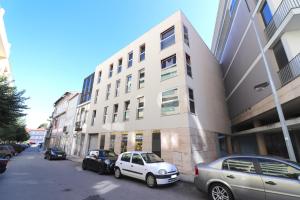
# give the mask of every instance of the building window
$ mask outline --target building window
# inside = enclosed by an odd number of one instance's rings
[[[138,73],[139,73],[138,77],[139,77],[138,83],[138,87],[139,89],[144,87],[145,81],[145,69],[140,69]]]
[[[161,50],[162,50],[174,44],[175,42],[175,37],[174,26],[170,28],[162,33],[161,34]]]
[[[177,75],[176,60],[176,54],[175,54],[171,56],[162,60],[161,61],[161,71],[162,69],[161,77],[161,81],[174,77]]]
[[[99,71],[98,76],[97,83],[100,83],[101,82],[102,72],[103,71]]]
[[[188,90],[189,94],[189,102],[190,112],[195,114],[195,109],[194,96],[193,91],[190,87]]]
[[[279,69],[281,69],[287,66],[289,62],[284,48],[282,43],[280,39],[275,45],[273,49],[274,54],[278,65]],[[290,72],[286,73],[285,72],[285,76],[288,76],[293,74]]]
[[[161,114],[164,115],[169,115],[179,113],[179,102],[178,93],[178,89],[176,88],[177,89],[173,89],[163,92],[162,93],[162,97],[161,110]]]
[[[109,78],[112,77],[113,73],[113,64],[111,64],[109,68]]]
[[[104,106],[103,117],[103,124],[105,124],[107,120],[108,112],[108,106],[106,106],[105,108]]]
[[[112,84],[108,84],[107,86],[106,95],[106,100],[108,100],[110,95],[111,85]]]
[[[122,134],[121,145],[121,153],[128,151],[127,150],[127,144],[128,138],[128,134]]]
[[[109,150],[114,151],[115,141],[115,137],[117,136],[113,135],[110,135],[110,143]]]
[[[132,66],[133,64],[133,53],[132,50],[129,54],[128,52],[128,68]]]
[[[143,134],[136,134],[135,143],[135,150],[138,151],[142,151],[143,147]]]
[[[183,26],[184,32],[184,40],[185,44],[189,46],[189,41],[188,30],[186,26]]]
[[[96,105],[98,97],[99,93],[99,89],[97,89],[95,93],[94,105],[95,103]]]
[[[144,97],[141,97],[137,98],[138,105],[137,110],[137,119],[143,119],[144,115]]]
[[[112,122],[116,122],[117,121],[118,111],[118,104],[114,104],[113,111]]]
[[[262,8],[260,12],[262,16],[263,20],[263,21],[266,27],[268,25],[272,19],[272,14],[268,4],[266,0],[265,3],[264,3]]]
[[[186,63],[187,75],[191,77],[192,77],[192,73],[191,62],[190,57],[186,52]]]
[[[96,110],[93,110],[92,118],[91,125],[92,126],[93,126],[95,121],[96,115]]]
[[[145,59],[145,45],[144,43],[141,47],[140,45],[140,53],[139,57],[140,61],[146,60]]]
[[[162,60],[161,61],[161,69],[165,69],[170,68],[176,66],[176,54],[175,54],[171,56]]]
[[[119,78],[116,82],[115,95],[115,97],[118,97],[119,96],[120,84],[120,80]]]
[[[123,60],[121,57],[118,61],[118,66],[117,71],[119,74],[122,70],[122,64]]]
[[[128,75],[126,78],[126,87],[125,92],[127,93],[131,92],[131,85],[132,79],[132,75]]]
[[[123,119],[124,121],[128,121],[129,119],[130,105],[130,101],[128,100],[129,101],[125,101],[124,106],[124,114]]]

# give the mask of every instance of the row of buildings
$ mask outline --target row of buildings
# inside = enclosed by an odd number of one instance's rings
[[[194,28],[180,10],[113,55],[97,66],[94,72],[85,79],[81,93],[75,92],[67,92],[55,102],[51,126],[46,139],[47,146],[59,146],[66,150],[68,154],[83,157],[89,150],[98,148],[114,150],[117,154],[130,150],[141,150],[155,152],[167,161],[175,164],[183,175],[191,175],[195,163],[211,161],[221,156],[234,153],[246,154],[276,155],[300,161],[300,54],[300,0],[225,0],[220,1],[211,50],[205,44]],[[283,117],[278,117],[283,110]]]

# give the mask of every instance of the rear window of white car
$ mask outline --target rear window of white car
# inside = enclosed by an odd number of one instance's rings
[[[126,162],[130,162],[131,154],[132,153],[124,153],[121,158],[121,160]]]

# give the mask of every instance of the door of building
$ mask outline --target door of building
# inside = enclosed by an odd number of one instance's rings
[[[158,155],[159,156],[161,156],[161,136],[160,132],[156,132],[152,133],[152,152]]]
[[[100,142],[100,149],[104,149],[105,143],[105,135],[101,135]]]
[[[90,134],[89,137],[89,142],[88,151],[92,150],[96,150],[98,145],[97,146],[98,142],[98,134]]]

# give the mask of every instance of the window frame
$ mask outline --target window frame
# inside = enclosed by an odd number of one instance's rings
[[[103,110],[103,118],[102,123],[105,124],[106,124],[107,120],[108,112],[108,106],[105,106]]]
[[[145,97],[143,96],[139,97],[137,99],[137,108],[136,119],[139,120],[144,118],[144,112],[145,102]],[[140,105],[141,101],[140,101],[142,98],[143,102],[142,100],[143,106],[140,107]],[[143,114],[143,116],[141,117],[139,117],[140,112],[142,112]]]
[[[124,102],[124,108],[123,117],[123,121],[129,121],[130,117],[129,118],[130,110],[130,100],[128,100]],[[127,108],[129,109],[126,109],[126,104],[128,101],[128,107]],[[128,119],[126,119],[126,116],[128,116]]]
[[[234,157],[230,158],[230,157],[223,160],[222,165],[222,170],[234,172],[239,173],[252,174],[259,175],[260,173],[257,163],[257,162],[256,158],[248,157]],[[254,173],[241,171],[233,170],[231,170],[227,162],[227,169],[224,168],[224,163],[228,161],[229,160],[246,160],[248,159],[250,163],[251,162],[253,163],[253,167],[255,171]]]
[[[96,89],[95,94],[94,100],[94,104],[97,104],[97,102],[99,94],[99,89]]]
[[[188,100],[189,104],[189,109],[190,113],[195,114],[196,114],[195,98],[194,91],[192,88],[188,87],[188,94],[189,102]],[[193,104],[194,112],[192,112],[191,107],[191,102]],[[194,98],[191,98],[190,91],[192,92],[192,97]]]
[[[119,58],[118,61],[117,73],[121,73],[122,71],[123,58]]]
[[[173,54],[172,55],[165,58],[161,60],[161,70],[164,71],[162,70],[167,70],[168,69],[176,66],[177,64],[177,58],[176,54],[177,53]],[[168,59],[172,59],[172,61],[175,56],[175,63],[172,64],[167,66],[167,64],[164,65],[166,65],[163,69],[163,62],[167,61]]]
[[[121,79],[117,79],[119,80],[116,80],[115,91],[115,97],[118,97],[120,95],[120,91]]]
[[[168,89],[162,92],[161,93],[161,116],[166,116],[170,115],[179,114],[180,112],[180,107],[179,94],[179,90],[177,87],[175,88]],[[173,102],[177,102],[178,106],[174,107],[174,111],[168,112],[163,112],[163,105],[166,104],[172,103]],[[167,93],[172,91],[174,91],[174,94],[170,95],[165,95],[166,96],[170,98],[170,97],[177,98],[175,99],[168,100],[164,102],[163,99],[164,97],[164,93]]]
[[[91,124],[91,126],[94,126],[96,117],[96,110],[93,110]]]
[[[114,67],[113,62],[111,65],[110,63],[109,70],[108,78],[111,78],[113,75],[113,69]]]
[[[172,26],[164,31],[160,34],[160,50],[163,50],[175,44],[176,42],[175,29],[175,25]],[[165,46],[164,47],[163,42],[171,38],[172,37],[174,37],[174,42],[173,42],[167,46]],[[164,35],[164,34],[168,33],[170,31],[173,30],[173,34],[170,35],[164,38],[163,39]]]
[[[184,43],[188,46],[190,46],[189,39],[188,29],[183,23],[183,33]]]
[[[130,51],[128,54],[127,64],[127,68],[129,68],[133,66],[133,51]],[[132,58],[130,60],[130,56],[131,54]]]
[[[112,122],[113,123],[117,122],[118,115],[119,105],[118,104],[114,104],[113,107]]]
[[[146,57],[145,56],[146,47],[145,43],[143,44],[139,47],[139,62],[140,62],[144,61]],[[143,48],[144,51],[142,51]]]
[[[125,162],[129,162],[130,163],[131,162],[132,154],[133,153],[123,153],[120,159],[121,161]],[[122,157],[129,154],[130,156],[129,157],[129,161],[121,159],[124,158]]]
[[[191,78],[193,78],[192,74],[191,59],[190,55],[187,53],[185,53],[185,59],[186,65],[187,75]]]
[[[102,71],[101,69],[98,73],[97,85],[98,84],[101,82],[102,76]]]
[[[111,91],[110,92],[111,88],[111,83],[110,83],[108,84],[107,85],[106,92],[106,96],[105,100],[109,100],[110,95]]]
[[[138,71],[138,89],[144,88],[145,86],[145,68],[141,69]],[[144,76],[142,79],[141,76],[142,72],[144,75]]]
[[[269,25],[272,20],[273,16],[273,14],[267,1],[265,1],[259,12],[262,18],[263,22],[266,28],[268,25]],[[269,13],[271,16],[270,21],[267,22],[267,21],[264,14],[263,15],[264,11],[264,8],[265,10],[266,6],[268,7],[268,11],[271,13]]]
[[[125,93],[130,93],[132,90],[132,77],[133,79],[132,74],[130,74],[126,76],[126,82],[125,89]],[[128,78],[130,77],[130,82]]]

